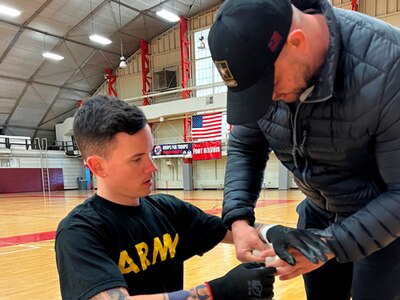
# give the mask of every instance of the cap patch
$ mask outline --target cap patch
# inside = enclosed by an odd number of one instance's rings
[[[230,88],[237,87],[238,85],[231,72],[227,61],[225,60],[221,61],[214,61],[216,67],[219,72],[221,77],[226,85],[226,86]]]
[[[268,48],[273,52],[275,52],[282,39],[282,36],[276,31],[275,30],[268,44]]]

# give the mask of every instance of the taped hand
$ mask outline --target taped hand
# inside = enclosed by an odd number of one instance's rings
[[[323,241],[320,237],[307,230],[293,228],[277,225],[268,229],[266,239],[273,244],[273,247],[277,255],[283,260],[293,266],[296,262],[292,255],[288,251],[289,247],[297,250],[301,253],[311,262],[317,264],[319,260],[323,262],[327,262],[327,254],[332,252],[327,243]]]

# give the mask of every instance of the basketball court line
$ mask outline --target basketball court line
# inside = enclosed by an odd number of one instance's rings
[[[29,251],[39,249],[41,248],[36,246],[30,245],[20,244],[16,244],[9,247],[11,248],[15,247],[16,248],[21,248],[23,249],[11,250],[11,252],[8,248],[8,251],[2,252],[0,252],[0,256],[15,253]]]
[[[6,247],[24,244],[35,242],[39,242],[49,240],[54,240],[55,238],[55,231],[49,231],[47,232],[35,233],[8,237],[0,238],[0,248],[2,247]]]

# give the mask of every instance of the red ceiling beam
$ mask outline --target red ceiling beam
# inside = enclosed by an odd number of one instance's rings
[[[152,78],[149,76],[150,72],[150,61],[149,48],[148,44],[145,40],[141,39],[140,43],[141,49],[141,53],[142,75],[142,95],[148,95],[148,94],[151,90],[151,82]],[[143,99],[143,105],[148,105],[150,104],[149,97],[148,99],[147,97]]]
[[[189,82],[190,76],[190,66],[189,53],[190,47],[189,49],[190,44],[187,38],[188,28],[188,22],[185,18],[181,16],[180,19],[180,35],[181,57],[182,81],[181,87],[186,88]],[[191,141],[190,133],[191,125],[191,115],[186,115],[184,119],[184,135],[183,137],[185,143]],[[191,90],[183,90],[182,93],[182,99],[186,99],[191,97]]]
[[[110,68],[108,68],[106,72],[105,79],[107,80],[108,88],[108,95],[111,96],[118,97],[116,90],[114,88],[114,84],[116,83],[117,77],[116,75],[113,75]]]
[[[182,88],[186,88],[189,82],[190,76],[190,58],[189,56],[190,44],[187,38],[188,28],[188,22],[185,18],[181,16],[180,19],[180,35],[181,57],[182,79]],[[185,90],[183,91],[182,92],[182,99],[186,99],[191,97],[191,91]]]

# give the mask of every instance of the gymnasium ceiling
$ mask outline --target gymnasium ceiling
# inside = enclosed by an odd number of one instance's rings
[[[163,8],[189,18],[208,8],[219,4],[221,0],[121,0],[49,0],[0,0],[0,4],[12,7],[21,11],[20,15],[14,18],[0,14],[0,134],[17,136],[44,137],[55,140],[55,124],[62,122],[73,115],[77,107],[77,100],[92,95],[104,81],[104,76],[107,68],[116,69],[119,65],[121,49],[120,39],[122,35],[124,57],[128,58],[139,49],[141,39],[149,41],[176,24],[164,20],[157,16],[156,12]],[[108,37],[113,42],[109,45],[103,46],[89,40],[89,36],[94,33]],[[41,54],[46,50],[62,55],[64,59],[60,61],[45,59]]]

